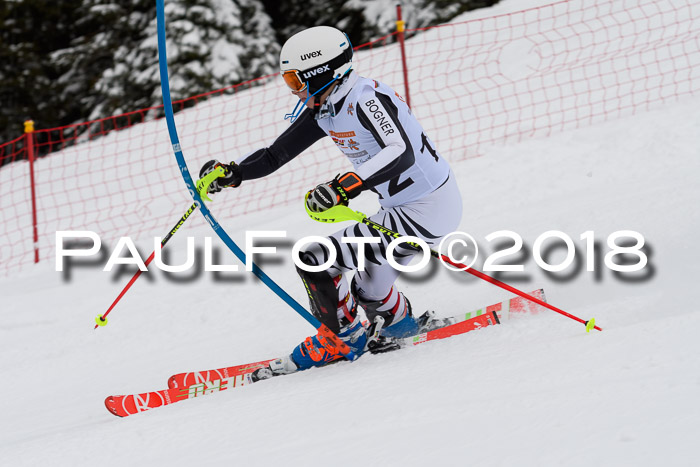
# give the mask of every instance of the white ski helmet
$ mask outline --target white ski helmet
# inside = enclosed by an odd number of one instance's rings
[[[353,52],[351,43],[346,34],[335,28],[326,26],[317,26],[302,31],[289,38],[282,47],[280,58],[280,71],[287,85],[294,91],[302,91],[308,86],[310,94],[314,94],[334,80],[341,78],[352,69],[352,60]]]

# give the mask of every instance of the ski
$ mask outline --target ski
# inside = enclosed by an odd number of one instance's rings
[[[234,366],[199,372],[182,373],[171,376],[168,380],[168,389],[179,388],[185,388],[197,384],[204,383],[208,381],[221,380],[243,374],[250,373],[260,368],[267,366],[267,364],[276,359],[269,359],[258,362],[238,365]]]
[[[265,379],[257,377],[256,371],[267,367],[268,363],[277,359],[270,359],[257,362],[198,372],[181,373],[171,376],[168,381],[168,389],[137,394],[108,396],[105,400],[105,406],[114,415],[124,417],[177,402],[247,385]],[[411,346],[419,345],[429,341],[450,337],[497,324],[509,319],[512,313],[533,313],[538,311],[539,306],[520,297],[516,297],[472,312],[448,318],[451,324],[413,336],[395,340],[401,348]],[[544,291],[540,289],[531,293],[531,295],[545,301]]]
[[[499,320],[507,320],[510,313],[520,314],[525,313],[537,313],[541,307],[535,303],[519,297],[515,297],[508,300],[471,312],[461,314],[447,319],[451,321],[452,328],[448,329],[444,326],[442,331],[434,330],[428,333],[424,333],[398,340],[402,347],[415,345],[439,338],[443,338],[477,329],[469,326],[479,324],[479,319],[468,324],[459,324],[492,311],[497,311]],[[206,382],[238,375],[243,373],[252,372],[265,366],[275,358],[259,362],[197,372],[181,373],[171,376],[168,381],[168,388],[185,388],[195,384],[201,384]],[[546,301],[543,289],[539,289],[528,294],[543,301]]]

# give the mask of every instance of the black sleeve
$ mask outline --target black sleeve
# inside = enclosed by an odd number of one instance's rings
[[[268,147],[260,149],[254,152],[239,164],[243,180],[248,180],[260,178],[269,175],[300,154],[314,143],[326,135],[316,122],[310,110],[305,109],[296,121],[286,130]]]

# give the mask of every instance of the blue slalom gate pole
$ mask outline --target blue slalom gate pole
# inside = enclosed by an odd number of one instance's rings
[[[247,264],[245,253],[229,236],[223,228],[216,220],[199,195],[188,169],[180,144],[175,123],[170,92],[167,60],[165,28],[164,0],[156,0],[157,6],[157,31],[159,64],[162,94],[165,114],[168,130],[175,157],[188,190],[202,214],[216,233],[226,245],[242,263]],[[340,347],[342,353],[350,360],[354,360],[356,356],[328,327],[324,325],[286,292],[253,262],[252,272],[269,288],[303,318],[323,334],[333,339],[334,343]]]

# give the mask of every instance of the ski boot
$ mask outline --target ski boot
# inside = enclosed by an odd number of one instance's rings
[[[357,301],[364,309],[370,323],[376,323],[378,318],[382,318],[379,335],[383,337],[397,339],[415,335],[451,324],[455,321],[449,318],[443,319],[435,317],[435,311],[427,311],[416,319],[413,315],[410,301],[393,287],[384,299],[375,301],[362,299],[356,292],[355,284],[353,280],[352,289]],[[374,335],[370,332],[370,336]]]
[[[267,367],[255,371],[252,376],[254,381],[305,370],[314,367],[320,367],[335,362],[344,358],[337,347],[322,335],[318,334],[307,338],[293,350],[290,355],[275,360],[269,363]],[[360,317],[356,317],[353,322],[342,327],[338,334],[339,338],[349,346],[356,356],[361,356],[367,349],[367,332],[361,321]]]
[[[356,282],[353,280],[351,289],[359,305],[364,309],[369,322],[380,327],[379,335],[389,338],[401,338],[417,334],[419,330],[418,324],[412,314],[410,302],[405,297],[403,293],[397,291],[395,287],[392,287],[388,295],[383,300],[368,300],[363,298],[357,293]],[[381,322],[376,318],[382,318]]]

